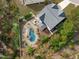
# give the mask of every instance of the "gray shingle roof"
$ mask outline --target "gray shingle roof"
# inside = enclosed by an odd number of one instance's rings
[[[46,0],[23,0],[26,5],[28,4],[39,3],[40,2],[44,2]]]
[[[38,16],[41,21],[42,19],[39,17],[43,17],[43,19],[43,21],[41,22],[45,23],[46,27],[47,25],[48,30],[51,30],[53,28],[63,20],[65,19],[65,15],[63,11],[61,10],[60,9],[57,5],[52,3],[52,4],[47,5],[37,16]],[[43,16],[45,14],[44,18]]]

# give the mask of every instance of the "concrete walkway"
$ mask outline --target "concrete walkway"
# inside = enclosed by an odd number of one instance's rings
[[[72,4],[76,4],[74,5],[79,6],[79,0],[70,0]]]
[[[70,3],[76,5],[74,6],[79,6],[79,0],[64,0],[58,4],[61,10],[65,9]]]
[[[60,6],[61,10],[65,9],[70,3],[70,1],[69,0],[65,0],[61,2],[58,4]]]

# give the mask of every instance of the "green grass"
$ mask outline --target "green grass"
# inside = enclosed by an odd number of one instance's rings
[[[57,4],[62,1],[64,0],[51,0],[52,2]]]
[[[19,38],[20,33],[18,21],[16,21],[18,22],[14,21],[12,31],[13,32],[15,33],[14,37],[12,38],[13,40],[13,45],[14,49],[16,49],[20,47],[19,43],[20,37]]]
[[[44,35],[41,37],[42,44],[43,44],[49,41],[48,37]]]
[[[28,8],[32,9],[34,14],[36,14],[44,8],[45,4],[43,3],[39,3],[41,4],[35,4],[27,6]]]
[[[11,4],[12,4],[18,7],[19,9],[20,15],[23,15],[21,16],[26,15],[30,12],[32,12],[34,11],[30,8],[26,6],[20,5],[22,4],[18,1],[20,0],[12,0]]]

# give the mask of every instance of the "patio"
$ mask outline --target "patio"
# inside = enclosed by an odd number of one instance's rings
[[[31,46],[35,44],[39,38],[38,35],[38,26],[36,25],[36,21],[37,22],[35,18],[31,19],[30,21],[26,22],[24,26],[23,25],[22,36],[22,41],[24,41],[28,44],[27,45]],[[30,35],[29,37],[29,29],[33,28],[31,29],[33,29],[35,36],[35,40],[31,41],[29,39]],[[33,35],[33,33],[31,34]],[[33,40],[33,36],[32,37]]]

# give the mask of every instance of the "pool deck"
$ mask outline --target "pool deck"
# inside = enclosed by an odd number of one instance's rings
[[[31,46],[35,44],[39,38],[38,33],[37,35],[38,31],[38,26],[36,24],[36,19],[34,18],[30,20],[31,21],[26,22],[24,26],[23,25],[22,36],[22,40],[26,42],[27,44],[27,45]],[[36,38],[34,42],[31,42],[29,39],[29,35],[28,37],[29,33],[29,28],[33,28],[34,30],[34,32],[36,36]]]

